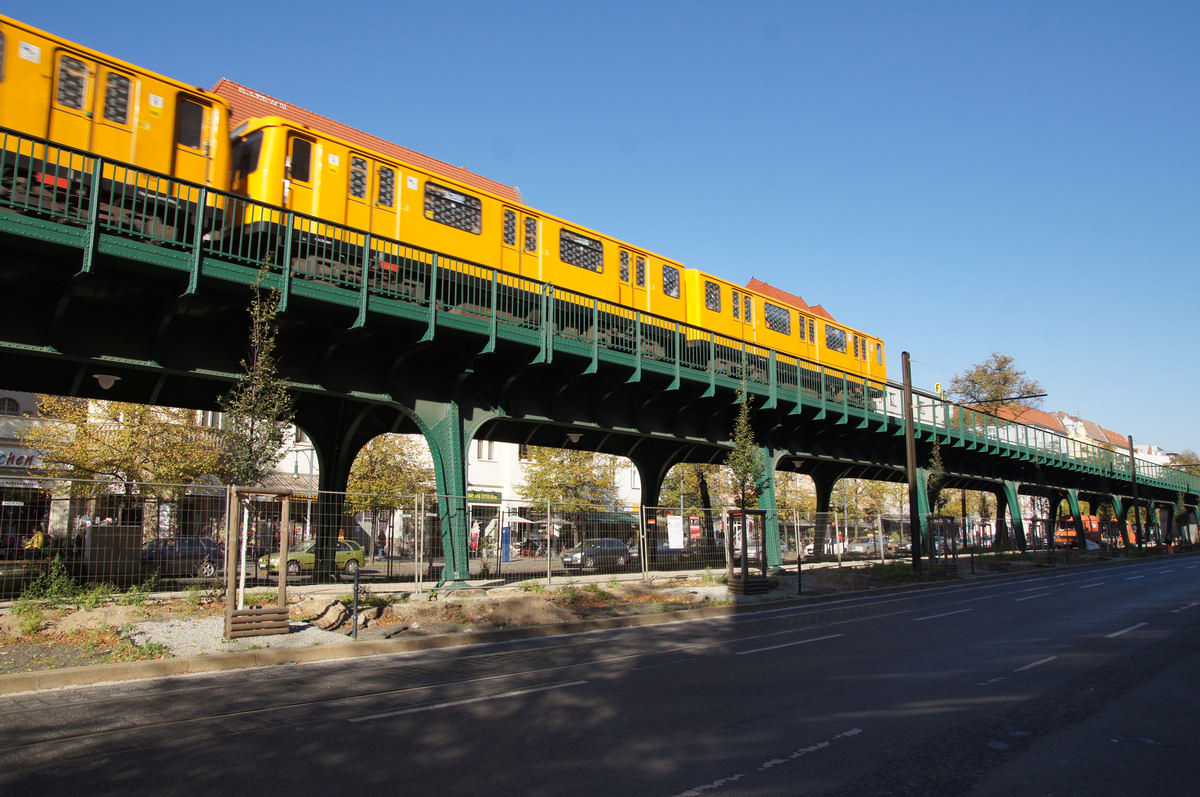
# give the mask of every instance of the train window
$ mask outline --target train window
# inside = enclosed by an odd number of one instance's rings
[[[238,187],[240,181],[243,180],[257,169],[260,155],[263,136],[263,132],[259,130],[243,138],[237,139],[233,146],[232,156],[233,184]]]
[[[289,161],[288,175],[291,179],[301,182],[310,182],[311,176],[312,142],[305,139],[293,137],[291,141],[291,155]]]
[[[424,207],[426,219],[457,229],[480,235],[482,227],[482,203],[478,198],[457,192],[433,183],[426,182]]]
[[[677,268],[664,264],[662,270],[662,281],[664,295],[674,298],[680,298],[680,274]]]
[[[749,322],[753,320],[752,311],[752,300],[750,296],[744,296],[744,310],[743,321]]]
[[[630,261],[630,255],[628,251],[621,250],[619,254],[619,279],[623,282],[629,283],[631,274]]]
[[[6,38],[1,30],[0,32],[0,82],[4,82],[4,68],[3,70]]]
[[[349,192],[351,197],[359,199],[366,199],[368,191],[368,163],[363,157],[351,156],[351,168]]]
[[[528,252],[536,252],[538,248],[538,232],[537,219],[533,217],[526,217],[525,222],[525,233],[524,250]]]
[[[127,76],[113,72],[107,74],[107,82],[103,115],[106,120],[123,125],[129,122],[129,103],[131,91],[131,81]]]
[[[395,170],[389,167],[380,166],[379,174],[378,204],[383,207],[393,207],[395,203],[395,195],[396,175]]]
[[[826,323],[825,330],[825,345],[829,350],[842,353],[846,353],[847,349],[847,336],[845,331]]]
[[[812,319],[808,319],[808,339],[814,343],[816,342],[815,321]]]
[[[203,130],[204,110],[203,106],[185,97],[179,97],[176,112],[176,143],[190,148],[197,149],[201,147],[203,139]]]
[[[599,273],[603,273],[603,245],[601,241],[567,231],[564,229],[560,231],[560,259],[565,263]]]
[[[768,329],[785,334],[790,335],[791,329],[791,316],[790,311],[785,308],[774,305],[768,302],[764,302],[764,315],[765,323]]]
[[[712,281],[706,281],[705,286],[705,300],[706,308],[711,311],[717,312],[721,312],[721,293],[719,284]]]
[[[883,346],[880,344],[876,344],[875,348],[876,354],[877,365],[882,366],[883,364]]]
[[[70,109],[81,110],[84,108],[87,77],[87,68],[83,61],[64,54],[60,59],[59,80],[57,95],[57,103]]]
[[[516,246],[517,238],[517,215],[513,210],[505,209],[504,214],[503,237],[503,244],[510,246]]]
[[[646,265],[644,257],[638,256],[636,259],[636,268],[635,272],[636,278],[636,285],[640,287],[645,287],[646,283]]]
[[[740,318],[740,295],[738,291],[732,291],[731,294],[732,314],[735,319]]]

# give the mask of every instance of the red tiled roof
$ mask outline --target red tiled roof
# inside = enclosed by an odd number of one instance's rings
[[[1060,433],[1065,434],[1067,430],[1060,420],[1057,415],[1034,408],[1019,406],[1005,406],[994,411],[997,417],[1027,425],[1036,426]]]
[[[416,167],[457,181],[465,185],[484,190],[510,202],[523,203],[518,189],[497,182],[460,167],[452,166],[436,159],[369,134],[300,107],[259,92],[222,77],[211,91],[226,99],[232,107],[230,123],[231,130],[247,119],[270,116],[279,116],[368,149],[392,157]]]
[[[746,287],[752,290],[773,298],[783,303],[806,310],[826,318],[831,321],[837,320],[820,305],[810,306],[800,297],[775,287],[756,278],[751,278]]]

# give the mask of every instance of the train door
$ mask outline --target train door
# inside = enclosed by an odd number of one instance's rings
[[[501,269],[533,279],[542,279],[542,269],[540,243],[541,221],[539,217],[520,210],[505,206],[503,210],[503,226],[501,260]]]
[[[645,255],[622,248],[619,252],[619,300],[622,305],[638,310],[644,311],[648,309],[648,301],[647,290],[649,265]]]
[[[95,152],[122,160],[135,161],[133,150],[133,106],[136,82],[132,75],[111,69],[101,63],[97,71],[95,107],[93,114],[92,139],[90,149]]]
[[[363,155],[351,152],[349,182],[346,195],[345,224],[350,227],[363,230],[371,230],[371,162]]]
[[[212,176],[210,170],[214,148],[222,144],[211,140],[215,126],[211,124],[211,117],[214,111],[209,103],[194,96],[181,93],[176,98],[176,108],[173,174],[177,178],[205,185],[210,184]]]
[[[284,187],[284,207],[301,214],[311,214],[313,209],[314,195],[313,185],[314,171],[314,152],[315,146],[312,140],[290,132],[288,139]]]
[[[67,51],[60,51],[55,54],[54,74],[47,137],[67,145],[87,150],[91,147],[91,121],[94,87],[95,64],[84,60],[80,55]]]

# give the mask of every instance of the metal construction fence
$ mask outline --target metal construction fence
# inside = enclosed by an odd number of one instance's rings
[[[142,584],[168,590],[221,582],[230,561],[245,585],[276,586],[281,574],[295,584],[314,579],[321,556],[337,577],[419,591],[434,588],[452,570],[455,579],[490,585],[538,579],[550,583],[595,574],[620,580],[699,570],[715,576],[748,568],[759,573],[810,561],[856,562],[902,560],[912,557],[910,526],[906,517],[754,510],[743,512],[731,507],[606,507],[559,503],[479,500],[480,496],[317,494],[312,501],[302,489],[290,495],[290,517],[284,526],[280,495],[251,495],[237,511],[243,533],[231,542],[227,528],[228,489],[219,485],[167,485],[25,478],[21,500],[7,501],[0,511],[0,585],[10,596],[57,559],[79,583],[112,584],[114,591]],[[995,531],[988,520],[932,516],[920,544],[922,555],[937,557],[992,548]],[[1050,548],[1056,541],[1034,522],[1028,540],[1030,548]],[[1121,542],[1107,532],[1100,542],[1113,548]],[[1196,529],[1186,526],[1177,537],[1192,541]],[[457,536],[443,533],[444,523],[457,529]]]

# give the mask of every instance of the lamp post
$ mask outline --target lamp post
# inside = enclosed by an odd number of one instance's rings
[[[308,475],[309,482],[306,505],[305,532],[306,537],[311,539],[311,508],[314,495],[314,459],[315,449],[310,445],[307,449],[293,448],[293,452],[296,456],[293,462],[294,467],[293,478],[298,480],[299,474],[298,468],[299,460],[298,454],[303,454],[307,455]]]

